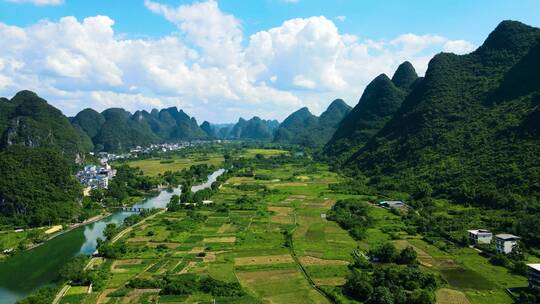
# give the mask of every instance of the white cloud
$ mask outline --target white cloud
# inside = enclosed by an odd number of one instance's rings
[[[445,42],[443,49],[446,52],[451,52],[457,54],[465,54],[473,51],[475,47],[473,44],[467,41],[463,40],[456,40],[450,41],[450,40]]]
[[[225,14],[219,10],[218,3],[214,0],[210,0],[206,2],[197,2],[191,5],[182,5],[176,8],[154,2],[150,0],[145,0],[146,7],[155,13],[161,14],[168,20],[176,25],[186,36],[188,40],[203,51],[205,63],[210,64],[219,64],[224,65],[237,63],[241,58],[241,45],[243,36],[240,26],[240,21],[233,16]]]
[[[468,41],[452,40],[436,35],[405,34],[390,40],[364,40],[354,35],[341,33],[333,21],[322,16],[287,20],[277,27],[258,32],[248,37],[244,37],[240,20],[220,10],[217,2],[213,0],[175,7],[166,6],[154,1],[146,0],[145,4],[149,10],[161,15],[178,27],[178,32],[158,38],[129,39],[114,33],[114,21],[106,16],[96,16],[78,20],[73,17],[64,17],[57,21],[42,21],[27,27],[9,26],[0,22],[0,96],[10,96],[22,89],[34,90],[71,115],[86,107],[93,107],[99,110],[109,107],[124,107],[131,111],[156,107],[179,106],[202,121],[227,122],[254,115],[282,119],[291,112],[303,106],[308,106],[316,113],[322,111],[331,100],[340,97],[354,105],[368,82],[381,73],[392,74],[397,65],[409,59],[422,75],[432,55],[440,51],[467,52],[473,47]]]
[[[19,3],[31,3],[38,6],[56,5],[60,5],[64,3],[64,0],[7,0],[8,2]]]
[[[335,19],[342,22],[346,21],[347,17],[342,15],[341,16],[337,16]]]

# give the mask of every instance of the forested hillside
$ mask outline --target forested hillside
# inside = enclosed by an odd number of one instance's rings
[[[61,111],[50,105],[36,94],[29,91],[21,91],[10,100],[3,98],[0,102],[0,148],[5,148],[14,145],[22,145],[30,147],[45,147],[54,148],[73,160],[79,159],[93,148],[92,143],[88,137],[81,129],[73,127]]]
[[[519,208],[526,205],[532,207],[538,200],[540,192],[540,139],[539,135],[540,79],[540,30],[515,21],[504,21],[492,32],[482,46],[471,54],[459,56],[454,54],[444,53],[435,56],[430,63],[424,79],[416,84],[392,119],[362,147],[347,160],[343,169],[372,177],[371,182],[382,189],[406,189],[412,193],[417,191],[447,196],[462,202],[472,202],[502,208]]]
[[[322,113],[320,117],[314,115],[305,107],[289,115],[280,125],[275,135],[274,141],[280,143],[287,143],[300,145],[305,147],[316,148],[322,147],[332,136],[341,120],[352,110],[342,99],[337,99],[330,104],[326,111]]]
[[[248,120],[241,118],[239,120],[231,129],[227,130],[227,132],[223,138],[232,139],[240,139],[263,140],[272,140],[275,130],[278,128],[279,124],[276,120],[264,120],[256,116]]]
[[[383,127],[392,117],[397,111],[413,85],[419,79],[413,67],[408,61],[399,66],[391,80],[385,74],[381,74],[370,83],[366,88],[359,102],[353,109],[341,122],[330,140],[324,148],[324,154],[334,160],[338,160],[340,164],[365,145],[365,143]]]
[[[42,226],[65,221],[70,222],[79,215],[81,207],[78,202],[82,195],[81,187],[71,173],[71,164],[55,150],[46,148],[31,147],[16,145],[0,151],[0,202],[0,225],[25,226]]]
[[[112,108],[99,113],[91,109],[86,109],[77,114],[72,120],[72,124],[79,127],[86,132],[93,142],[97,151],[121,152],[133,147],[163,142],[173,142],[181,140],[208,139],[210,136],[198,126],[197,121],[181,110],[179,111],[176,107],[172,107],[159,111],[155,109],[150,112],[144,111],[138,111],[133,114],[121,108]]]

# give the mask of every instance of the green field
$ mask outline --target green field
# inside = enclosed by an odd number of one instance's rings
[[[330,191],[329,184],[340,182],[343,178],[329,171],[327,166],[310,161],[306,163],[269,164],[264,162],[250,165],[250,175],[232,176],[211,198],[218,206],[201,208],[195,211],[204,217],[204,221],[192,222],[188,211],[166,212],[159,214],[120,239],[119,243],[125,244],[126,252],[111,263],[110,276],[105,287],[88,295],[68,294],[69,303],[84,303],[90,299],[100,298],[101,303],[148,303],[211,302],[214,298],[206,292],[186,295],[160,295],[159,290],[128,288],[127,294],[119,297],[107,296],[111,292],[125,289],[127,283],[135,278],[155,279],[164,276],[182,276],[188,274],[212,278],[223,282],[240,284],[245,295],[232,299],[217,296],[217,303],[331,303],[321,290],[331,290],[344,284],[350,272],[348,265],[352,260],[351,253],[358,248],[365,252],[375,246],[391,241],[399,248],[413,245],[423,270],[435,273],[444,281],[439,303],[446,304],[458,299],[477,304],[512,303],[504,288],[526,285],[525,278],[513,275],[505,268],[494,266],[472,249],[466,248],[447,252],[425,242],[420,235],[409,235],[400,217],[384,209],[371,207],[369,212],[374,221],[363,241],[356,241],[336,223],[326,219],[325,215],[339,199],[349,198],[370,201],[372,197],[357,195],[346,195]],[[171,163],[162,163],[158,160],[147,160],[130,163],[140,166],[146,174],[151,175],[195,163],[191,159],[176,159]],[[284,153],[279,150],[250,149],[248,155],[262,154],[267,157]],[[253,198],[254,205],[238,206],[237,200],[242,197]],[[284,231],[292,232],[290,247]],[[213,156],[215,163],[223,160],[217,156]],[[221,205],[226,205],[228,209],[219,209]]]
[[[160,174],[162,174],[167,171],[179,171],[195,165],[205,164],[218,166],[223,163],[223,155],[214,154],[212,155],[197,157],[186,157],[175,156],[168,158],[156,158],[140,160],[131,161],[127,163],[130,166],[140,168],[146,175],[153,176]]]

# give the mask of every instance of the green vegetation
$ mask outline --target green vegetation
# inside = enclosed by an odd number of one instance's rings
[[[350,200],[339,200],[327,214],[328,219],[336,222],[344,229],[349,231],[349,232],[355,239],[360,240],[364,238],[367,230],[371,224],[372,220],[369,215],[368,206],[365,202]]]
[[[43,147],[56,149],[73,161],[79,158],[85,157],[85,153],[91,151],[93,146],[87,135],[80,129],[72,126],[67,118],[60,111],[32,92],[28,91],[21,91],[14,96],[11,100],[4,99],[0,104],[0,148],[5,148],[12,145],[22,145],[32,147]]]
[[[498,26],[479,49],[469,55],[439,54],[432,59],[425,77],[412,90],[395,116],[377,133],[370,139],[368,144],[355,150],[353,155],[347,160],[343,168],[370,177],[369,183],[380,190],[407,192],[414,195],[420,188],[431,189],[434,196],[445,197],[464,204],[473,204],[496,208],[537,212],[540,194],[538,183],[540,176],[539,164],[540,144],[537,128],[529,124],[538,111],[540,90],[537,72],[540,30],[517,22],[505,21]]]
[[[30,148],[22,146],[13,146],[0,152],[0,176],[5,177],[0,179],[0,196],[2,200],[0,207],[0,225],[21,226],[42,226],[54,223],[70,222],[80,214],[81,208],[77,203],[82,195],[80,186],[71,174],[70,164],[54,150],[43,148]]]
[[[195,165],[206,164],[215,166],[219,166],[224,160],[222,154],[216,154],[210,154],[203,157],[199,156],[187,157],[183,155],[173,155],[166,158],[155,158],[136,160],[128,162],[127,164],[132,167],[138,167],[147,175],[152,176],[156,176],[160,174],[163,174],[168,171],[174,172],[175,171],[180,171]]]
[[[276,120],[263,120],[258,117],[253,117],[252,119],[248,120],[241,118],[239,120],[226,134],[222,134],[222,138],[233,139],[266,140],[272,140],[274,135],[275,130],[278,128],[279,124]]]
[[[343,118],[335,132],[324,148],[323,154],[342,165],[349,157],[354,153],[363,147],[368,141],[373,136],[390,120],[400,107],[403,101],[418,77],[413,67],[408,61],[399,66],[391,81],[384,73],[373,80],[366,88],[359,102],[348,115]]]
[[[343,100],[339,99],[332,102],[329,106],[326,111],[322,113],[320,117],[315,116],[309,112],[308,108],[303,108],[289,115],[280,125],[275,135],[274,141],[280,143],[289,143],[311,148],[318,148],[326,144],[331,137],[340,121],[352,110]]]
[[[183,140],[205,139],[210,138],[198,125],[196,120],[175,107],[171,107],[160,111],[154,109],[150,114],[146,111],[138,111],[132,114],[121,108],[114,108],[108,109],[100,113],[90,109],[86,109],[77,114],[72,121],[73,125],[78,127],[84,131],[92,140],[97,151],[122,152],[134,147],[147,145],[167,141],[169,142]]]

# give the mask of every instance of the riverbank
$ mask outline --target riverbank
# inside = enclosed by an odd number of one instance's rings
[[[23,251],[4,262],[0,263],[0,303],[14,304],[18,300],[37,290],[41,287],[52,284],[60,269],[73,257],[80,254],[89,255],[95,252],[99,239],[104,239],[104,232],[108,224],[121,225],[125,219],[134,214],[133,212],[125,212],[121,211],[113,212],[109,210],[112,214],[108,213],[71,226],[60,234],[55,235],[53,239],[32,250]],[[163,209],[157,213],[164,212],[172,196],[181,194],[181,190],[175,187],[172,191],[162,190],[155,196],[145,198],[137,201],[133,207],[139,209]],[[201,185],[199,190],[209,187],[225,171],[221,169],[209,175],[207,181]],[[122,230],[116,239],[121,239],[122,235],[126,236],[132,231],[138,231],[133,226],[126,231]],[[147,221],[152,214],[133,225],[141,225],[142,221]]]
[[[54,234],[49,237],[44,241],[40,243],[34,244],[26,248],[25,251],[28,251],[36,248],[45,244],[49,241],[57,237],[69,232],[82,226],[88,225],[99,221],[111,215],[113,213],[107,212],[93,217],[82,222],[73,224],[69,226],[69,227],[58,232]]]

